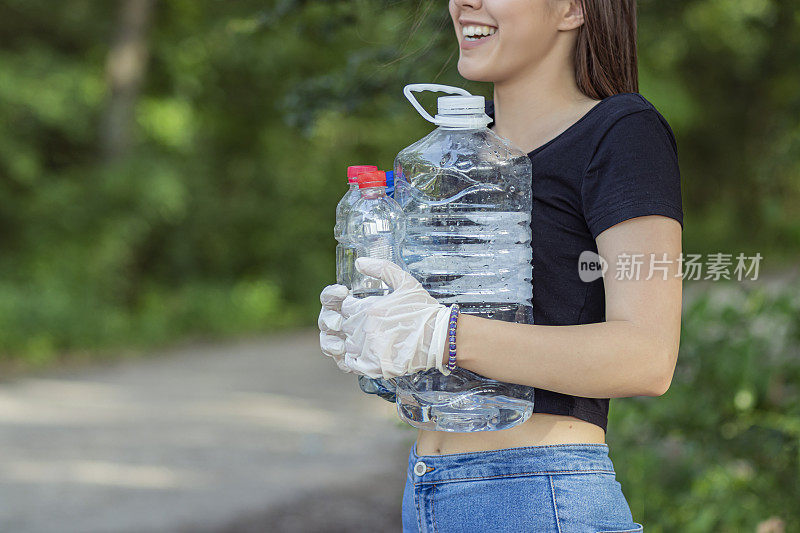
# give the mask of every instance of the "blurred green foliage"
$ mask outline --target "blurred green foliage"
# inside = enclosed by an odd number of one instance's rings
[[[782,528],[757,531],[796,531],[800,520],[800,343],[800,280],[787,287],[773,288],[723,284],[697,298],[684,313],[679,362],[669,392],[658,398],[638,397],[611,400],[608,440],[617,475],[634,515],[650,532],[727,532],[756,531],[758,525],[772,518],[783,523]]]
[[[124,150],[110,151],[107,124],[117,98],[109,89],[110,72],[125,61],[110,51],[126,29],[120,8],[140,0],[92,1],[3,0],[0,13],[0,354],[42,363],[60,352],[163,342],[191,335],[230,335],[312,323],[318,313],[318,290],[333,279],[333,213],[345,186],[344,168],[351,163],[375,163],[387,169],[398,150],[430,131],[400,94],[405,83],[427,81],[460,85],[490,97],[491,86],[463,81],[456,71],[457,52],[445,0],[325,0],[155,1],[142,38],[148,59],[127,126],[132,140]],[[642,93],[658,105],[677,133],[684,183],[686,251],[762,251],[767,269],[779,253],[791,258],[800,245],[800,73],[800,15],[793,0],[641,0],[640,7]]]

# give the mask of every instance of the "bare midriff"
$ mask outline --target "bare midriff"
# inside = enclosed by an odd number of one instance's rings
[[[464,433],[418,430],[417,443],[417,454],[422,455],[434,455],[486,451],[506,448],[578,443],[605,443],[605,431],[595,424],[570,416],[545,413],[534,413],[530,419],[516,427],[499,431],[484,431]]]

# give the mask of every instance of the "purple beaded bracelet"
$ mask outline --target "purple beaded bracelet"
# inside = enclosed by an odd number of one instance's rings
[[[449,357],[447,367],[451,373],[456,367],[456,330],[458,318],[460,311],[458,304],[453,304],[451,307],[448,332],[449,348]]]

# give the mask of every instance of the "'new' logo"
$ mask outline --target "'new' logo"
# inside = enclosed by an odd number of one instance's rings
[[[588,250],[582,252],[579,257],[578,263],[579,277],[584,282],[591,282],[604,276],[604,275],[608,269],[608,263],[600,256],[596,253]]]

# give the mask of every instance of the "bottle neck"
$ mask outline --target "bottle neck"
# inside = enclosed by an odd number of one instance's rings
[[[359,189],[358,183],[356,182],[350,182],[348,183],[349,189],[349,191],[354,191]]]
[[[449,131],[464,131],[477,130],[485,128],[485,126],[468,127],[454,126],[439,126],[441,129]]]
[[[377,186],[373,187],[366,187],[360,189],[361,197],[363,198],[372,199],[376,198],[385,197],[386,193],[385,186]]]
[[[446,130],[474,130],[487,127],[487,121],[489,118],[483,113],[477,113],[475,114],[445,115],[436,115],[437,120],[440,118],[445,120],[446,124],[439,124],[439,127]]]

